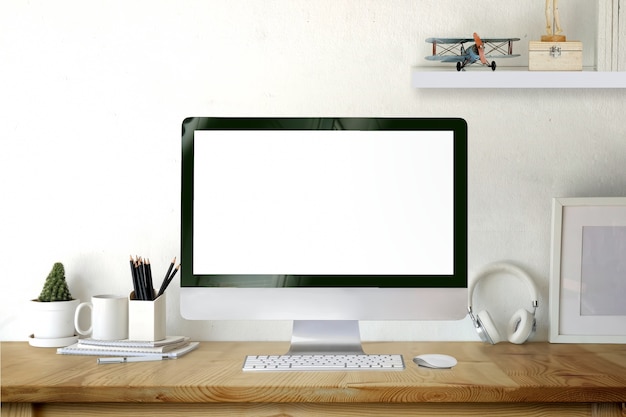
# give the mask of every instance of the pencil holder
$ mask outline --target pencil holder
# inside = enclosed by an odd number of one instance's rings
[[[147,341],[156,341],[166,339],[166,311],[165,292],[154,300],[150,301],[146,300],[136,300],[134,290],[129,297],[129,326],[128,328],[130,340]]]

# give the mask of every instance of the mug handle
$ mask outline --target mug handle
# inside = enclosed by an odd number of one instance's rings
[[[85,330],[81,329],[79,325],[79,317],[81,312],[83,308],[87,307],[90,309],[90,313],[94,312],[93,311],[93,306],[91,302],[83,302],[76,308],[74,320],[74,325],[77,331],[82,335],[88,335],[92,333],[92,331],[93,325],[91,321],[89,328]]]

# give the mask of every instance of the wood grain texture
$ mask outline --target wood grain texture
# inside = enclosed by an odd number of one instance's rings
[[[400,404],[423,403],[626,403],[626,345],[559,345],[543,343],[490,345],[464,342],[366,343],[366,351],[373,353],[402,353],[407,363],[406,371],[259,373],[242,373],[241,368],[245,354],[275,354],[287,351],[286,343],[202,343],[199,349],[178,360],[112,365],[97,365],[94,357],[57,355],[54,349],[34,348],[19,342],[1,343],[2,359],[2,402],[51,403],[242,403],[297,404],[331,403],[340,404],[367,403]],[[432,370],[416,367],[410,359],[419,353],[443,353],[455,356],[459,363],[452,370]]]
[[[474,404],[470,407],[464,404],[351,404],[334,404],[272,403],[270,404],[163,404],[156,407],[147,408],[140,404],[99,404],[95,406],[87,404],[49,404],[37,407],[37,415],[45,417],[66,417],[70,415],[88,415],[92,417],[109,417],[121,415],[131,415],[135,417],[197,417],[210,415],[216,417],[242,417],[247,416],[288,417],[292,416],[305,417],[361,417],[365,415],[380,416],[412,416],[416,417],[425,416],[438,417],[463,416],[484,417],[488,416],[509,417],[526,417],[530,416],[555,417],[579,417],[592,416],[592,404]],[[603,414],[597,417],[621,417],[615,414]],[[617,405],[611,404],[614,411]]]
[[[0,405],[1,417],[35,417],[33,404],[28,403],[4,403]]]

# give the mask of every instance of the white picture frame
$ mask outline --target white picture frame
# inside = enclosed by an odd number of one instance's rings
[[[550,288],[550,343],[626,343],[626,197],[608,197],[604,198],[554,198],[552,209],[552,242]]]

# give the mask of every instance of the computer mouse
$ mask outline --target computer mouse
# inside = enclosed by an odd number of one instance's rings
[[[413,357],[413,360],[417,365],[429,368],[440,369],[447,369],[451,368],[457,364],[457,360],[453,357],[448,355],[440,354],[424,354]]]

